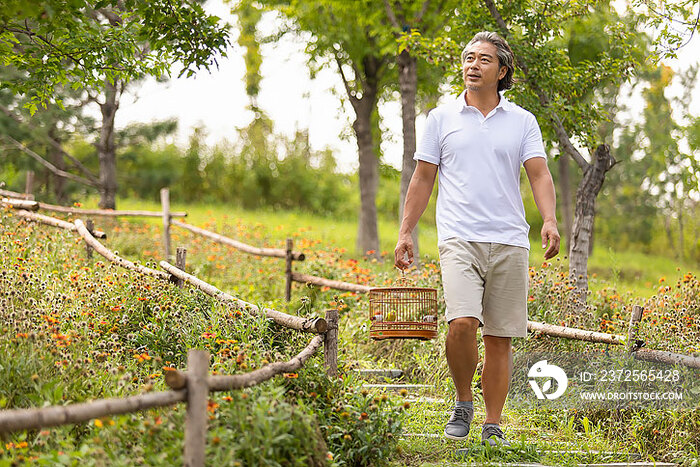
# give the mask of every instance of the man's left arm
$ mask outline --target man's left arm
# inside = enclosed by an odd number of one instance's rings
[[[541,232],[543,248],[545,248],[549,245],[544,255],[545,260],[551,259],[559,253],[560,237],[558,231],[555,211],[556,207],[556,196],[553,181],[546,162],[546,159],[542,157],[532,157],[524,162],[524,166],[532,189],[535,202],[544,222]]]

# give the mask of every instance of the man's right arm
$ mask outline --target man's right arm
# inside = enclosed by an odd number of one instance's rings
[[[399,237],[395,251],[395,266],[401,269],[408,268],[413,261],[413,244],[411,234],[418,222],[428,203],[433,187],[437,172],[438,166],[422,160],[418,160],[409,185],[404,206],[403,217],[399,233]],[[408,255],[408,260],[403,259]]]

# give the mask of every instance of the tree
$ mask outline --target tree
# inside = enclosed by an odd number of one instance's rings
[[[260,72],[260,68],[262,64],[262,56],[260,52],[260,41],[258,38],[257,25],[261,18],[263,10],[250,2],[242,1],[231,10],[237,15],[239,25],[240,33],[237,41],[240,46],[245,48],[246,51],[244,57],[246,68],[246,73],[245,77],[246,85],[246,93],[250,99],[250,108],[255,112],[260,112],[257,103],[257,97],[259,93],[262,79]]]
[[[465,1],[458,13],[460,24],[443,37],[431,41],[418,37],[405,39],[423,46],[424,53],[439,62],[458,63],[459,41],[483,29],[496,30],[508,40],[516,56],[516,63],[521,83],[510,91],[511,99],[534,113],[542,126],[545,139],[572,158],[584,173],[577,191],[575,212],[569,249],[570,273],[576,277],[580,301],[584,303],[587,292],[587,261],[595,209],[595,200],[607,173],[616,163],[606,143],[597,141],[596,130],[599,123],[609,117],[595,91],[604,84],[624,82],[632,73],[637,63],[635,51],[636,42],[634,24],[620,21],[607,25],[607,46],[594,60],[583,60],[573,64],[563,40],[566,26],[576,19],[590,14],[592,8],[601,2],[581,2],[574,4],[564,1],[542,3],[535,1],[509,2],[498,7],[493,0],[483,0],[480,5]],[[584,155],[575,143],[587,149],[590,155],[590,162]],[[453,82],[460,82],[460,70],[454,69]]]
[[[415,122],[416,118],[416,99],[420,84],[432,94],[436,95],[438,86],[442,79],[442,70],[437,69],[424,60],[418,60],[419,56],[412,54],[408,47],[399,47],[396,57],[399,90],[401,98],[403,145],[399,206],[399,223],[403,217],[403,210],[408,187],[416,164],[413,158],[416,148]],[[452,16],[448,14],[458,2],[442,0],[438,2],[429,0],[421,0],[395,1],[383,0],[386,13],[395,36],[417,30],[425,37],[432,37],[444,28]],[[417,225],[412,234],[414,256],[417,267],[420,260],[418,236],[419,231]],[[419,76],[419,67],[422,72]]]
[[[160,76],[167,73],[174,62],[179,61],[183,64],[179,75],[191,76],[198,69],[216,65],[216,54],[224,54],[228,39],[227,27],[219,24],[219,18],[206,14],[197,1],[154,0],[146,2],[135,0],[102,0],[95,2],[84,0],[44,0],[39,2],[8,1],[0,4],[0,55],[5,65],[15,68],[22,75],[1,84],[20,94],[28,94],[26,106],[34,112],[38,105],[61,101],[55,97],[55,90],[67,84],[77,87],[91,86],[99,89],[106,79],[113,83],[118,80],[126,80],[145,75]],[[148,47],[139,53],[138,45],[146,43]]]
[[[692,67],[681,77],[685,90],[685,95],[674,102],[666,97],[665,91],[671,82],[674,74],[669,67],[661,66],[650,77],[650,86],[644,92],[646,104],[644,111],[644,121],[641,127],[644,138],[642,149],[648,162],[644,182],[645,186],[655,197],[664,214],[664,224],[671,249],[676,251],[681,262],[685,259],[684,225],[685,221],[684,213],[688,208],[693,196],[698,196],[698,162],[691,152],[683,150],[678,142],[685,138],[685,128],[677,122],[673,114],[674,107],[685,113],[679,117],[689,117],[688,109],[691,98],[690,94],[698,71],[697,67]],[[678,222],[678,243],[674,241],[671,229],[671,221],[674,217]]]
[[[3,171],[10,170],[10,166],[24,170],[34,170],[39,174],[38,179],[60,204],[66,201],[69,188],[66,184],[67,180],[96,188],[99,184],[98,177],[79,160],[64,149],[63,145],[69,139],[72,132],[79,131],[85,132],[94,124],[93,119],[81,115],[85,102],[80,100],[80,91],[63,88],[59,91],[64,97],[64,107],[50,106],[37,112],[33,116],[29,115],[24,105],[27,101],[25,96],[15,94],[7,89],[0,89],[0,138],[7,142],[12,154],[21,155],[16,161],[14,156],[3,161]],[[0,82],[16,78],[18,72],[10,67],[0,68]],[[78,171],[81,175],[76,175],[68,171],[70,169]]]
[[[6,63],[18,71],[17,78],[3,82],[3,86],[26,96],[25,106],[33,114],[40,105],[44,107],[51,102],[63,107],[62,88],[68,85],[74,89],[85,89],[89,100],[99,104],[102,120],[98,142],[100,207],[116,209],[117,173],[114,123],[120,97],[128,83],[147,75],[162,77],[178,59],[184,66],[180,74],[190,76],[200,67],[208,68],[216,63],[215,53],[223,53],[227,43],[228,33],[215,16],[207,15],[197,1],[173,2],[169,0],[158,0],[150,2],[106,0],[95,3],[78,0],[70,2],[50,0],[34,4],[10,3],[0,7],[0,55]]]
[[[281,12],[285,17],[292,21],[287,30],[296,32],[305,31],[314,35],[306,48],[312,68],[321,64],[333,63],[337,67],[350,103],[355,113],[355,119],[352,126],[358,144],[360,198],[361,202],[358,226],[357,247],[359,252],[379,256],[379,237],[377,220],[376,195],[379,177],[378,171],[380,134],[377,106],[382,93],[390,81],[389,75],[394,57],[395,43],[390,35],[379,33],[375,25],[384,21],[382,4],[377,0],[366,0],[351,2],[340,0],[323,0],[312,2],[297,0],[283,1],[268,0],[262,3]]]

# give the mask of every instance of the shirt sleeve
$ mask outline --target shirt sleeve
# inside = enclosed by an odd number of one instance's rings
[[[534,115],[530,115],[528,121],[521,147],[520,159],[521,165],[530,158],[537,157],[547,158],[543,142],[540,128]]]
[[[432,164],[439,165],[440,163],[440,141],[438,127],[438,123],[433,111],[431,111],[428,115],[426,122],[425,129],[419,144],[413,158],[416,161],[420,160],[428,162]]]

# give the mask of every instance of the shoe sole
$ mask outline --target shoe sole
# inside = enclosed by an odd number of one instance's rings
[[[444,436],[449,439],[459,441],[465,440],[468,438],[468,434],[462,437],[460,437],[448,434],[449,433],[444,433]]]
[[[482,440],[481,444],[484,445],[489,445],[492,447],[508,447],[512,446],[508,443],[496,441],[493,443],[492,443],[487,440]]]

